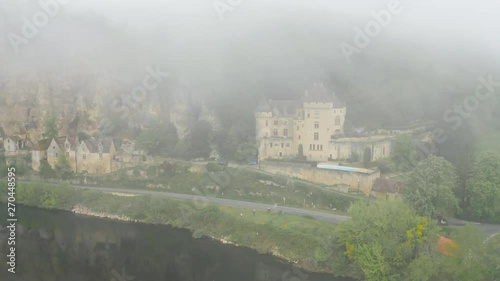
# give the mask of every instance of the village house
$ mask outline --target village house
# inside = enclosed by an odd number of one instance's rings
[[[40,171],[40,165],[42,160],[47,160],[47,151],[50,145],[51,144],[49,139],[45,139],[39,141],[34,144],[31,151],[32,157],[32,169],[36,171]]]
[[[116,151],[115,146],[113,141],[110,137],[105,139],[101,140],[88,139],[81,142],[78,148],[76,156],[77,162],[77,173],[104,174],[114,171],[113,164],[114,159],[115,161]]]
[[[52,140],[46,149],[46,153],[43,149],[46,147],[40,144],[32,154],[37,156],[32,158],[32,166],[35,167],[39,168],[39,163],[45,155],[48,162],[51,167],[54,168],[61,153],[64,153],[70,165],[71,169],[74,173],[81,173],[102,174],[109,173],[115,170],[113,165],[116,154],[115,144],[111,138],[106,138],[101,140],[87,139],[79,142],[78,138],[73,138],[61,137]]]
[[[72,171],[75,172],[77,171],[77,166],[76,151],[78,147],[78,138],[60,137],[52,140],[47,150],[47,160],[51,167],[54,168],[58,160],[60,153],[64,153],[70,165]]]
[[[19,154],[28,148],[28,142],[27,138],[24,138],[20,136],[11,136],[5,138],[3,144],[5,152],[5,156],[15,156]]]
[[[401,185],[403,185],[399,182],[382,177],[377,179],[376,179],[374,183],[371,191],[371,195],[380,199],[390,200],[397,198],[401,189]]]
[[[259,160],[272,159],[286,159],[290,160],[299,156],[310,161],[344,160],[356,156],[362,160],[364,155],[369,150],[371,161],[389,157],[391,153],[392,143],[392,137],[388,136],[352,135],[346,134],[344,128],[347,110],[345,103],[339,100],[335,93],[329,94],[323,84],[315,83],[311,89],[305,91],[304,96],[299,100],[268,100],[264,98],[260,101],[255,113],[256,127],[256,138],[259,151]]]

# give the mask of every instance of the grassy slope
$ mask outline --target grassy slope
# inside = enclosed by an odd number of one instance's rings
[[[76,190],[60,185],[21,185],[17,187],[17,203],[43,208],[51,209],[72,210],[75,206],[92,211],[91,215],[118,215],[123,219],[138,220],[145,223],[158,224],[165,224],[190,229],[195,237],[206,236],[255,249],[262,253],[271,253],[286,260],[293,262],[306,269],[316,271],[330,272],[333,259],[330,247],[334,225],[305,216],[284,215],[262,212],[258,212],[254,218],[250,210],[242,210],[234,208],[221,208],[196,204],[192,202],[145,196],[135,196],[129,197],[102,193],[86,190]],[[0,201],[5,202],[7,193],[6,186],[3,182],[0,186]],[[245,214],[243,218],[239,218],[241,213]]]

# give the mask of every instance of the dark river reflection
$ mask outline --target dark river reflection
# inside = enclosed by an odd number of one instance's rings
[[[327,281],[345,280],[325,274],[316,274],[300,271],[268,255],[262,255],[252,250],[223,244],[209,239],[194,239],[189,231],[176,229],[169,227],[127,223],[80,216],[68,212],[50,211],[20,206],[17,211],[18,222],[17,229],[17,257],[16,274],[8,273],[6,265],[7,233],[4,227],[0,230],[1,246],[0,280],[53,281],[175,281]],[[0,204],[0,224],[6,225],[6,205]]]

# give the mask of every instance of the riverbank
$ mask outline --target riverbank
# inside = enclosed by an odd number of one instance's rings
[[[189,229],[195,239],[204,236],[226,243],[253,249],[263,254],[269,254],[295,264],[299,267],[309,271],[329,273],[334,274],[332,269],[333,261],[331,239],[335,225],[304,216],[297,216],[274,213],[268,213],[264,210],[256,211],[255,216],[251,210],[245,210],[227,207],[217,207],[200,203],[141,195],[132,196],[116,193],[105,193],[88,190],[75,190],[67,186],[59,185],[47,185],[19,184],[17,188],[17,204],[21,204],[39,208],[65,210],[78,214],[118,220],[151,224],[164,224],[179,228]],[[6,185],[2,183],[1,188],[0,200],[5,203]]]

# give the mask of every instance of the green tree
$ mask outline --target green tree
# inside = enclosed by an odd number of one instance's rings
[[[44,132],[47,139],[51,140],[58,137],[58,127],[56,118],[52,115],[47,115],[44,120]]]
[[[439,236],[439,228],[424,217],[419,217],[414,209],[400,200],[390,202],[381,200],[370,202],[357,202],[350,207],[349,212],[351,219],[338,225],[334,233],[336,243],[342,245],[344,258],[354,267],[354,272],[358,272],[358,279],[375,281],[384,280],[404,280],[410,269],[418,266],[414,262],[421,256],[427,255],[433,248]],[[435,273],[429,272],[429,278]]]
[[[413,141],[412,137],[407,135],[402,135],[404,136],[399,136],[395,138],[393,149],[393,158],[398,170],[403,172],[407,172],[413,168],[410,160],[412,156],[412,153],[416,153],[416,146]]]
[[[178,137],[176,129],[174,125],[170,123],[165,125],[160,122],[153,122],[148,128],[141,131],[138,136],[136,140],[139,148],[144,150],[153,155],[167,155],[173,152],[176,145],[178,141]]]
[[[460,229],[453,234],[451,238],[458,246],[449,250],[452,255],[443,258],[441,266],[443,272],[438,280],[474,281],[499,280],[500,276],[500,247],[499,240],[486,240],[488,236],[484,232],[481,228],[468,225]]]
[[[450,215],[457,211],[458,207],[458,201],[454,194],[454,190],[457,178],[454,166],[443,158],[432,155],[420,162],[410,173],[405,180],[405,183],[402,190],[402,194],[405,201],[414,206],[420,215],[432,217],[436,217],[440,215]]]
[[[46,179],[55,177],[55,173],[54,171],[50,165],[47,160],[40,160],[40,167],[39,174],[41,177]]]
[[[5,152],[3,148],[1,149],[0,150],[0,178],[2,177],[6,177],[8,173],[8,168],[5,156]]]
[[[474,167],[473,174],[466,184],[470,200],[472,214],[477,218],[492,221],[500,222],[500,154],[496,153],[484,153],[480,155]]]
[[[55,173],[59,178],[66,179],[70,177],[72,173],[71,167],[68,159],[66,155],[63,151],[61,151],[58,156],[57,161],[55,165],[54,170]]]
[[[208,123],[203,121],[199,121],[192,127],[190,132],[187,137],[186,142],[188,146],[189,151],[185,151],[185,156],[193,158],[201,157],[206,158],[210,155],[211,148],[210,147],[210,140],[212,128]]]

